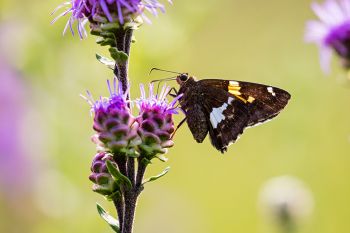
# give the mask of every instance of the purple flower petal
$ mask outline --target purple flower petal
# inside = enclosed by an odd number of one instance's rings
[[[145,90],[144,85],[140,84],[141,97],[135,101],[137,106],[140,110],[140,112],[147,111],[151,109],[153,109],[162,113],[167,114],[171,114],[175,113],[177,109],[174,109],[174,106],[176,103],[181,97],[182,96],[177,96],[174,100],[169,103],[166,97],[167,97],[168,93],[169,93],[170,87],[163,85],[161,92],[159,95],[155,95],[154,92],[154,87],[153,83],[149,85],[149,96],[147,97],[145,93]]]
[[[333,51],[344,61],[350,61],[350,0],[327,0],[322,4],[314,3],[310,6],[319,18],[319,21],[310,21],[306,23],[305,41],[308,42],[315,43],[319,47],[320,53],[320,61],[322,69],[325,73],[329,73],[330,69],[330,63]],[[343,63],[347,64],[348,62]]]

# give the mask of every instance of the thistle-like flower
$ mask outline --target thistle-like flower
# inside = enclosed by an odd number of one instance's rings
[[[174,131],[174,124],[172,116],[173,114],[177,114],[177,109],[175,105],[177,101],[181,96],[176,97],[174,100],[169,103],[166,97],[170,89],[171,88],[164,85],[161,92],[159,96],[154,94],[153,91],[154,86],[151,83],[149,86],[149,95],[147,98],[144,86],[140,85],[141,94],[141,98],[135,101],[140,111],[136,121],[140,124],[139,125],[138,133],[141,138],[142,142],[139,146],[141,154],[145,155],[148,159],[152,159],[155,155],[159,153],[163,154],[167,152],[167,148],[172,147],[174,143],[171,136]]]
[[[339,57],[340,57],[344,67],[348,69],[350,66],[350,0],[326,0],[323,4],[313,3],[312,8],[316,15],[319,17],[320,21],[313,20],[308,22],[306,27],[305,40],[308,42],[315,43],[319,47],[320,53],[320,59],[321,67],[325,73],[329,73],[330,69],[330,62],[334,51]]]
[[[107,168],[106,161],[109,160],[113,162],[113,160],[112,156],[104,152],[99,152],[101,153],[96,154],[93,160],[91,167],[91,172],[92,172],[89,177],[90,180],[94,183],[93,187],[93,191],[94,191],[103,195],[110,195],[117,191],[118,190],[118,186],[114,179],[113,178],[109,173]]]
[[[51,22],[54,23],[57,19],[70,13],[71,15],[64,30],[64,34],[69,27],[74,36],[73,23],[77,21],[77,26],[78,32],[81,38],[86,37],[87,34],[84,26],[87,21],[91,22],[90,26],[94,31],[102,25],[100,24],[115,23],[122,25],[133,20],[139,16],[141,16],[146,21],[150,23],[150,21],[144,13],[144,9],[157,17],[159,10],[163,12],[165,11],[164,5],[157,0],[72,0],[69,2],[63,3],[55,9],[53,13],[62,8],[66,9]],[[171,4],[171,0],[167,0],[169,1]]]
[[[123,93],[121,82],[117,86],[117,80],[115,78],[112,87],[109,81],[107,81],[110,97],[101,97],[96,102],[88,91],[88,97],[84,97],[92,107],[91,110],[94,114],[94,121],[93,128],[97,134],[93,136],[94,141],[98,147],[117,155],[120,154],[134,155],[136,147],[140,142],[137,132],[137,125],[134,124],[135,120],[130,111],[129,105],[130,103],[127,99],[127,92]]]

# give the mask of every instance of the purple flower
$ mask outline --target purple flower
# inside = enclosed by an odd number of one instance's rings
[[[166,97],[170,89],[170,88],[164,85],[161,92],[159,96],[154,94],[153,91],[154,86],[151,83],[149,86],[149,95],[147,98],[146,94],[145,89],[143,85],[140,86],[141,92],[141,98],[135,101],[140,111],[136,121],[140,124],[138,131],[140,138],[141,136],[142,144],[139,146],[141,154],[146,155],[151,158],[155,156],[158,153],[166,154],[168,148],[173,146],[172,135],[174,131],[174,123],[172,117],[173,114],[176,114],[178,109],[175,106],[176,103],[181,96],[176,97],[174,100],[169,103]]]
[[[74,36],[73,23],[77,21],[77,26],[78,32],[81,38],[85,38],[87,34],[84,26],[87,21],[90,21],[92,27],[94,28],[102,23],[114,23],[116,22],[122,25],[131,21],[139,15],[141,15],[144,20],[150,23],[150,21],[144,13],[144,9],[156,16],[158,15],[158,10],[165,11],[164,5],[158,2],[158,0],[72,0],[69,2],[63,3],[55,9],[53,13],[62,8],[66,9],[51,22],[53,23],[61,17],[71,13],[71,15],[65,27],[64,32],[65,33],[69,27]],[[167,0],[171,3],[171,0]]]
[[[1,194],[6,195],[4,197],[15,200],[26,193],[30,188],[32,180],[31,168],[33,164],[32,163],[28,156],[28,149],[26,145],[32,142],[30,138],[23,139],[23,129],[24,121],[27,111],[26,107],[25,94],[24,94],[26,90],[23,81],[23,77],[6,61],[0,58],[0,140],[0,184]]]
[[[94,191],[103,195],[110,195],[117,191],[118,189],[118,185],[110,174],[107,168],[106,161],[109,160],[113,162],[114,162],[112,156],[104,152],[99,152],[101,153],[96,154],[93,160],[91,167],[91,172],[92,172],[89,177],[90,180],[94,183],[93,187],[93,191]]]
[[[329,73],[330,69],[330,61],[334,50],[341,59],[346,68],[350,68],[350,0],[326,0],[323,4],[313,3],[312,8],[315,13],[319,18],[319,21],[313,20],[308,22],[306,28],[305,41],[315,43],[319,47],[321,67],[325,73]]]
[[[127,92],[123,94],[121,82],[117,87],[117,80],[114,78],[113,87],[111,87],[110,82],[107,81],[110,94],[110,97],[101,97],[96,102],[88,91],[87,93],[88,97],[84,97],[92,107],[91,110],[94,115],[94,120],[93,129],[98,133],[93,138],[95,143],[97,144],[99,148],[103,147],[103,150],[112,152],[114,154],[133,154],[135,151],[135,146],[139,143],[139,139],[137,135],[137,130],[134,123],[135,119],[132,115],[128,106],[130,103],[127,99]]]

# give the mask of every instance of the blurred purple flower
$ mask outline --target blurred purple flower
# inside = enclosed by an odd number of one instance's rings
[[[313,3],[311,6],[316,15],[319,17],[319,21],[314,20],[307,22],[306,28],[305,39],[308,42],[315,43],[319,47],[320,53],[320,59],[321,67],[325,73],[330,73],[330,62],[334,50],[339,55],[343,63],[344,67],[349,68],[350,66],[350,0],[326,0],[323,4]]]
[[[65,33],[69,27],[74,36],[73,24],[76,20],[78,32],[81,38],[86,37],[87,33],[84,27],[87,21],[94,23],[103,23],[110,22],[112,23],[117,22],[123,25],[126,21],[127,23],[140,14],[146,21],[150,23],[150,21],[144,13],[144,9],[156,16],[158,15],[158,10],[165,12],[164,5],[157,0],[72,0],[69,2],[65,2],[56,8],[53,13],[62,8],[66,9],[51,22],[53,23],[61,17],[71,13],[71,15],[65,27],[64,32]],[[171,3],[171,0],[167,1]]]
[[[152,158],[155,154],[159,153],[163,154],[167,152],[167,148],[172,147],[174,143],[171,136],[174,131],[174,123],[172,117],[173,114],[177,114],[178,109],[174,106],[180,97],[181,99],[181,95],[175,98],[169,103],[166,97],[170,89],[171,88],[164,85],[161,92],[159,96],[154,94],[153,91],[154,86],[151,83],[149,86],[149,95],[147,98],[144,86],[140,85],[141,94],[141,98],[135,101],[140,111],[137,121],[140,125],[138,131],[142,141],[142,143],[139,147],[141,151],[141,154],[146,154]]]
[[[123,93],[122,84],[117,85],[117,80],[115,77],[112,88],[109,81],[107,81],[110,97],[100,97],[100,100],[95,101],[89,91],[87,93],[88,97],[84,97],[91,106],[91,110],[94,115],[94,121],[93,128],[97,133],[97,135],[93,136],[93,140],[99,148],[104,148],[104,150],[113,152],[114,153],[134,153],[134,148],[138,143],[138,137],[136,131],[136,129],[133,124],[135,120],[130,111],[128,105],[130,104],[127,98],[127,92]]]
[[[25,156],[24,146],[21,135],[21,126],[25,109],[24,96],[23,97],[24,88],[20,80],[19,74],[15,71],[4,61],[0,59],[0,140],[0,189],[11,196],[16,194],[19,195],[28,188],[26,185],[30,183],[29,170],[30,165]]]

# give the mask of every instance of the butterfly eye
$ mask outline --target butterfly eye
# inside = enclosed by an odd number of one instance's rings
[[[179,78],[181,79],[179,80],[183,82],[187,81],[188,77],[186,74],[181,74]]]

